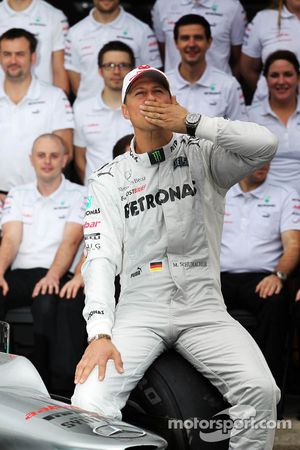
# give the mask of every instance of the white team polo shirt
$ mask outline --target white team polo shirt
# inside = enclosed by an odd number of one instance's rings
[[[7,197],[3,209],[2,224],[14,221],[18,221],[22,222],[23,228],[22,240],[16,257],[12,265],[12,269],[26,269],[40,267],[48,269],[52,263],[58,248],[62,241],[65,224],[71,222],[82,224],[85,211],[85,200],[86,188],[77,184],[71,182],[62,177],[62,182],[56,191],[49,196],[45,197],[41,195],[36,186],[36,182],[12,188]]]
[[[23,28],[33,33],[38,40],[37,55],[37,62],[34,68],[35,75],[41,80],[49,83],[53,83],[52,68],[52,52],[64,49],[64,43],[68,27],[67,19],[62,11],[54,7],[45,1],[41,0],[32,0],[32,3],[23,11],[14,11],[9,5],[7,0],[3,0],[0,4],[0,35],[11,28]],[[1,68],[0,73],[0,79],[3,80],[3,72]]]
[[[270,9],[260,11],[254,18],[252,22],[247,25],[245,33],[242,51],[245,55],[255,58],[259,58],[264,62],[270,54],[277,50],[289,50],[295,52],[300,62],[300,20],[284,6],[282,11],[281,24],[280,29],[278,26],[278,11]],[[268,96],[268,90],[265,78],[261,76],[255,93],[254,100],[258,101]]]
[[[265,181],[261,186],[249,192],[243,192],[238,184],[234,185],[227,193],[226,198],[224,221],[221,245],[221,271],[227,271],[235,273],[273,271],[283,252],[281,233],[288,230],[300,230],[300,200],[296,191],[287,184],[281,185]]]
[[[124,118],[120,108],[115,110],[108,107],[103,101],[101,95],[94,98],[90,98],[80,102],[76,101],[74,105],[75,130],[74,137],[74,145],[81,147],[86,148],[86,160],[85,185],[90,174],[112,160],[112,152],[114,144],[122,137],[128,134],[133,133],[133,129],[130,121]]]
[[[156,0],[152,12],[153,27],[159,42],[165,42],[165,70],[168,71],[177,66],[180,61],[180,55],[175,45],[173,32],[174,26],[179,18],[187,14],[197,14],[203,16],[210,23],[213,41],[211,46],[207,53],[207,62],[225,72],[231,73],[229,61],[231,50],[231,46],[240,45],[242,44],[245,26],[246,25],[245,12],[239,1],[235,0],[202,0],[198,2],[191,0]]]
[[[297,108],[295,112],[289,119],[287,126],[282,123],[271,109],[267,98],[260,102],[248,107],[248,114],[249,120],[265,126],[277,136],[279,140],[278,149],[271,163],[268,179],[283,184],[288,183],[292,185],[300,195],[300,101],[298,96]]]
[[[65,68],[78,73],[82,76],[77,97],[82,98],[90,97],[101,91],[104,85],[102,77],[99,77],[97,60],[98,54],[103,45],[110,41],[117,40],[122,41],[132,48],[134,54],[136,59],[136,66],[143,64],[148,64],[155,67],[161,67],[162,63],[160,57],[157,41],[153,32],[149,26],[130,14],[126,12],[120,6],[120,13],[116,19],[109,23],[103,24],[96,21],[93,16],[94,9],[91,10],[88,16],[70,28],[66,42],[65,57]]]
[[[26,95],[19,104],[14,104],[3,90],[3,83],[0,87],[0,134],[1,138],[0,153],[0,190],[7,191],[14,186],[30,182],[35,179],[35,174],[29,159],[34,139],[44,133],[50,133],[56,130],[74,128],[72,108],[65,94],[61,89],[40,81],[34,77]]]
[[[183,78],[177,68],[167,73],[171,88],[172,95],[176,95],[177,101],[191,112],[197,112],[212,117],[220,116],[227,117],[231,119],[246,120],[247,115],[243,93],[240,85],[234,77],[211,66],[207,65],[205,70],[200,79],[196,82],[192,84]]]

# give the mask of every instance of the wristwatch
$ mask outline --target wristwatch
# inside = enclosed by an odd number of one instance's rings
[[[275,275],[283,282],[287,280],[287,274],[283,273],[285,272],[279,271],[274,271],[271,273]]]
[[[187,134],[193,137],[195,137],[195,132],[198,125],[201,119],[201,114],[197,113],[188,113],[185,119],[185,123]]]
[[[94,341],[98,340],[103,339],[111,340],[111,336],[107,334],[96,334],[96,335],[89,339],[88,342],[89,344]]]

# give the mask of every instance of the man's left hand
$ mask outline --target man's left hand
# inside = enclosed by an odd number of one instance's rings
[[[276,275],[272,274],[271,274],[262,279],[257,285],[255,291],[261,298],[268,298],[266,297],[271,296],[274,294],[279,294],[283,287],[283,283],[282,282]]]
[[[46,276],[41,279],[35,286],[33,290],[32,297],[36,297],[40,294],[44,295],[47,293],[51,295],[52,294],[59,294],[59,278],[51,274],[47,273]]]
[[[185,119],[188,111],[178,103],[175,96],[172,96],[171,103],[161,103],[157,101],[153,101],[147,100],[144,104],[140,105],[140,109],[141,113],[147,121],[164,129],[179,133],[186,133]]]

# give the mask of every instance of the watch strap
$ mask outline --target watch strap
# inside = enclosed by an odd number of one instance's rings
[[[96,335],[89,339],[88,342],[89,343],[93,342],[94,341],[102,339],[111,340],[111,336],[107,334],[96,334]]]
[[[188,113],[185,120],[186,131],[189,136],[194,137],[195,137],[195,132],[198,125],[201,119],[201,114],[197,113]],[[192,122],[190,118],[192,118],[194,119]],[[196,121],[194,121],[195,119],[196,117]]]
[[[188,135],[192,137],[195,137],[195,133],[198,123],[195,127],[195,124],[187,124],[186,122],[186,130]]]
[[[287,280],[287,276],[284,272],[278,271],[274,271],[271,273],[275,275],[283,282],[285,282]]]

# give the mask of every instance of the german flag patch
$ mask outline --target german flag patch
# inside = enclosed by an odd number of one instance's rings
[[[163,266],[161,261],[159,262],[151,262],[150,265],[150,271],[152,272],[156,271],[160,271],[163,270]]]

